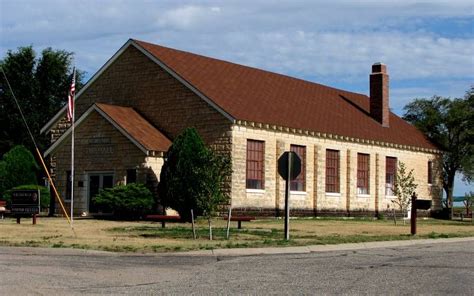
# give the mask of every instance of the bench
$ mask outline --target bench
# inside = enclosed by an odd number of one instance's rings
[[[6,201],[4,200],[0,200],[0,213],[2,221],[4,218],[4,214],[11,212],[6,209]]]
[[[248,222],[256,219],[254,218],[256,217],[246,216],[231,216],[230,221],[237,221],[238,223],[238,229],[241,229],[241,223],[244,222]],[[223,218],[224,220],[228,220],[228,216],[224,216]]]
[[[172,215],[146,215],[145,218],[145,220],[150,221],[154,221],[161,222],[162,224],[162,228],[165,228],[165,223],[168,222],[181,222],[181,218],[180,216]]]

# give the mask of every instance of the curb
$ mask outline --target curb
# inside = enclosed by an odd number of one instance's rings
[[[206,256],[229,257],[251,256],[262,255],[291,254],[304,254],[324,252],[358,250],[391,247],[400,247],[420,245],[431,244],[464,242],[474,242],[474,237],[463,237],[461,238],[450,238],[428,239],[403,240],[395,241],[384,241],[360,243],[352,243],[333,245],[314,245],[306,246],[284,247],[262,248],[233,248],[225,249],[203,250],[169,254],[171,253],[156,254],[159,256]]]

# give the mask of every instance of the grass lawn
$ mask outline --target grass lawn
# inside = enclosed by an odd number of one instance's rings
[[[0,220],[0,245],[13,246],[51,247],[55,248],[66,247],[111,251],[140,252],[159,252],[242,247],[289,246],[320,244],[334,244],[389,240],[403,240],[421,238],[437,238],[474,236],[474,225],[469,221],[447,221],[430,219],[426,220],[419,219],[417,225],[418,234],[415,238],[410,235],[410,227],[409,220],[405,225],[399,220],[396,226],[391,220],[348,219],[319,219],[311,218],[290,220],[290,241],[283,240],[283,219],[265,219],[242,223],[243,229],[237,230],[236,222],[232,222],[229,241],[225,239],[226,221],[222,220],[214,220],[213,225],[214,241],[208,241],[207,221],[197,220],[197,239],[193,241],[190,223],[167,223],[166,228],[162,229],[160,223],[146,222],[130,222],[84,219],[75,219],[74,224],[75,234],[70,228],[66,220],[61,218],[38,218],[38,225],[31,225],[31,219],[22,219],[22,224],[18,225],[13,217]]]

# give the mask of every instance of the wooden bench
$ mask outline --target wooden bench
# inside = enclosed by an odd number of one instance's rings
[[[242,228],[241,225],[242,222],[248,222],[256,219],[254,218],[256,217],[248,216],[231,216],[230,221],[237,221],[238,223],[238,229],[240,229]],[[224,216],[223,218],[224,220],[228,220],[228,216]]]
[[[7,210],[6,209],[6,201],[4,200],[0,200],[0,211],[1,219],[4,219],[4,214],[11,212]]]
[[[145,218],[145,220],[150,221],[154,221],[161,222],[162,224],[162,228],[165,228],[165,223],[168,222],[181,222],[181,217],[179,216],[173,215],[175,216],[169,215],[146,215]]]

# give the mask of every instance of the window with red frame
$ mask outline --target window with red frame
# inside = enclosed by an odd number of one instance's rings
[[[428,161],[428,184],[432,184],[433,182],[433,163],[432,161]]]
[[[306,189],[305,185],[306,173],[306,146],[292,145],[290,147],[290,151],[294,152],[300,157],[301,161],[301,172],[297,177],[296,179],[292,180],[291,181],[290,186],[290,190],[295,191],[305,191]]]
[[[369,194],[369,180],[370,172],[369,167],[370,163],[370,158],[369,154],[366,154],[358,153],[357,177],[357,193],[360,194]]]
[[[386,181],[385,192],[386,196],[394,196],[394,189],[396,177],[397,163],[397,158],[393,157],[386,157]]]
[[[246,188],[251,189],[264,189],[264,142],[255,140],[247,140],[247,145],[246,168]]]
[[[333,150],[327,149],[326,152],[326,192],[331,193],[340,193],[339,161],[340,162],[339,150]]]

